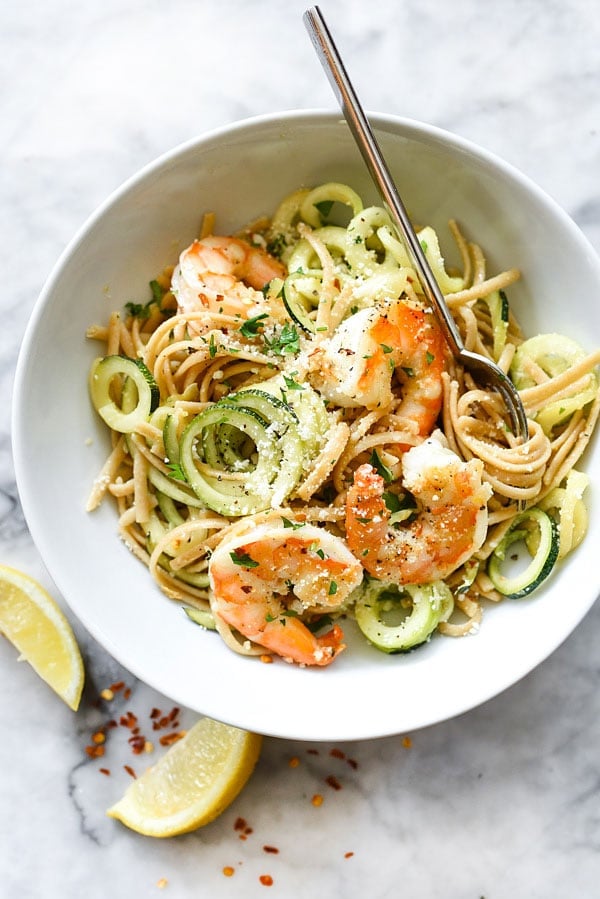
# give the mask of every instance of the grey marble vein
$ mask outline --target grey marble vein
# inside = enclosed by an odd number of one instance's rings
[[[8,642],[0,640],[0,894],[11,899],[96,899],[167,895],[170,899],[279,896],[288,899],[343,896],[347,899],[593,899],[600,895],[600,611],[596,607],[562,647],[520,683],[471,713],[413,734],[338,746],[269,739],[249,786],[218,821],[195,834],[169,841],[153,841],[131,833],[104,814],[131,781],[123,765],[141,769],[150,759],[132,755],[126,727],[111,730],[103,759],[90,759],[84,751],[95,731],[131,709],[151,736],[150,711],[171,704],[117,665],[66,609],[84,651],[89,680],[80,712],[74,716],[18,658]],[[0,560],[36,576],[62,602],[27,532],[17,495],[10,443],[10,400],[18,347],[37,296],[60,252],[94,208],[134,171],[177,143],[241,117],[295,107],[333,107],[333,99],[301,25],[304,3],[272,0],[208,2],[141,0],[25,0],[0,10],[0,165],[2,273],[0,347]],[[548,191],[574,218],[597,251],[600,247],[600,17],[590,0],[473,0],[363,3],[358,0],[322,0],[366,108],[418,118],[459,133],[507,159]],[[104,704],[98,698],[103,687],[122,679],[133,692]],[[242,841],[234,828],[237,817],[244,817],[253,831]],[[270,892],[258,879],[265,872],[274,878]],[[326,783],[331,774],[339,779],[339,791]],[[310,802],[317,792],[325,798],[320,808]],[[186,724],[195,717],[183,709]]]

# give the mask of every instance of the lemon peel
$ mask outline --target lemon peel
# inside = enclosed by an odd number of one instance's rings
[[[121,799],[107,810],[107,814],[140,834],[162,838],[189,832],[210,823],[230,805],[245,785],[253,771],[260,754],[262,743],[262,736],[207,718],[201,718],[181,740],[171,746],[158,762],[147,770],[129,786]]]
[[[78,708],[84,682],[84,667],[80,651],[71,626],[57,603],[37,581],[20,571],[5,565],[0,565],[0,630],[19,651],[20,657],[28,662],[38,674],[65,702],[74,712]]]

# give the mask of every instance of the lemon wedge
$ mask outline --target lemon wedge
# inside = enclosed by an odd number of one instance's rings
[[[171,746],[158,762],[146,771],[130,785],[121,799],[107,811],[108,815],[119,820],[129,828],[141,834],[157,837],[169,837],[188,832],[211,822],[229,806],[247,782],[259,757],[262,741],[262,736],[204,717],[196,723],[181,740]]]
[[[78,708],[84,682],[84,669],[80,651],[70,625],[59,606],[40,584],[22,572],[4,565],[0,565],[0,630],[19,651],[21,655],[35,670],[74,711]]]

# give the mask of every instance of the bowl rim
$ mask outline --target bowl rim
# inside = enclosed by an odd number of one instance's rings
[[[33,306],[24,333],[16,365],[13,395],[21,384],[24,350],[30,340],[37,321],[67,258],[71,256],[86,235],[103,216],[107,210],[132,189],[174,159],[185,154],[202,143],[208,143],[231,134],[267,125],[280,123],[284,119],[293,122],[303,121],[319,123],[344,122],[342,114],[326,108],[293,108],[250,116],[215,127],[178,143],[147,162],[117,185],[83,221],[77,228],[51,268]],[[441,143],[453,145],[460,150],[472,153],[487,164],[500,170],[536,196],[539,200],[553,208],[553,212],[561,218],[565,226],[578,234],[579,238],[586,242],[594,258],[597,254],[585,235],[559,203],[519,168],[485,147],[439,126],[412,118],[385,113],[367,111],[367,116],[374,130],[385,125],[399,127],[414,137],[424,135]],[[14,436],[14,406],[11,421]]]
[[[84,221],[64,248],[51,270],[34,305],[26,327],[18,356],[13,387],[13,402],[11,415],[13,456],[17,487],[25,518],[32,538],[53,580],[60,592],[60,572],[54,572],[46,560],[51,554],[44,534],[36,519],[34,505],[25,484],[27,477],[23,460],[23,425],[24,411],[23,394],[28,358],[40,319],[52,295],[66,263],[77,251],[95,225],[120,199],[154,173],[191,150],[229,135],[284,122],[320,125],[344,121],[340,114],[327,109],[290,109],[246,118],[206,131],[178,144],[147,163],[117,186]],[[487,165],[498,170],[548,207],[565,228],[576,234],[578,242],[587,247],[596,264],[600,283],[600,260],[586,237],[560,205],[546,192],[516,167],[480,145],[434,125],[390,114],[369,113],[369,118],[375,130],[387,126],[416,140],[422,137],[473,155]],[[534,655],[527,669],[501,687],[479,692],[473,697],[455,703],[446,713],[414,722],[410,730],[432,725],[462,714],[499,695],[519,681],[555,651],[567,638],[593,605],[593,599],[567,630],[550,645],[544,645],[543,650]],[[353,740],[371,739],[401,733],[397,726],[391,728],[382,726],[376,731],[362,732],[360,722],[350,721],[323,735],[303,730],[292,732],[263,731],[285,738],[321,741],[336,739]],[[83,610],[71,606],[67,595],[63,593],[65,603],[93,638],[135,676],[156,689],[162,689],[149,679],[146,672],[140,673],[107,638]]]

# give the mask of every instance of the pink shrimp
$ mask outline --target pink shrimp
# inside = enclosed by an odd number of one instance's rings
[[[402,400],[395,412],[411,421],[421,437],[429,435],[434,426],[442,405],[442,373],[445,369],[448,352],[444,336],[434,316],[417,304],[406,300],[397,299],[360,310],[342,322],[332,337],[321,344],[311,357],[309,379],[325,398],[337,405],[373,409],[389,406],[394,398],[394,377],[399,381],[399,390]]]
[[[361,566],[342,540],[323,529],[307,524],[291,529],[283,524],[262,524],[250,532],[225,541],[214,551],[209,564],[212,608],[216,615],[247,638],[290,661],[313,666],[328,666],[344,648],[342,629],[336,624],[323,636],[314,635],[305,623],[321,614],[339,611],[350,594],[361,582],[363,574]]]
[[[407,584],[418,585],[442,579],[457,569],[481,547],[487,532],[487,502],[492,492],[491,487],[482,481],[483,464],[475,458],[466,463],[448,448],[441,432],[435,431],[430,438],[403,455],[403,486],[414,495],[417,505],[416,517],[404,525],[390,526],[390,513],[384,499],[384,481],[369,464],[362,464],[355,473],[354,481],[348,492],[346,507],[346,537],[349,546],[368,572],[375,577],[402,585]]]
[[[226,314],[248,318],[264,310],[261,289],[274,277],[285,277],[285,268],[279,261],[260,248],[233,237],[213,235],[193,242],[181,255],[172,279],[172,289],[177,299],[179,311],[185,313],[198,311],[205,308],[215,312],[221,311]]]

